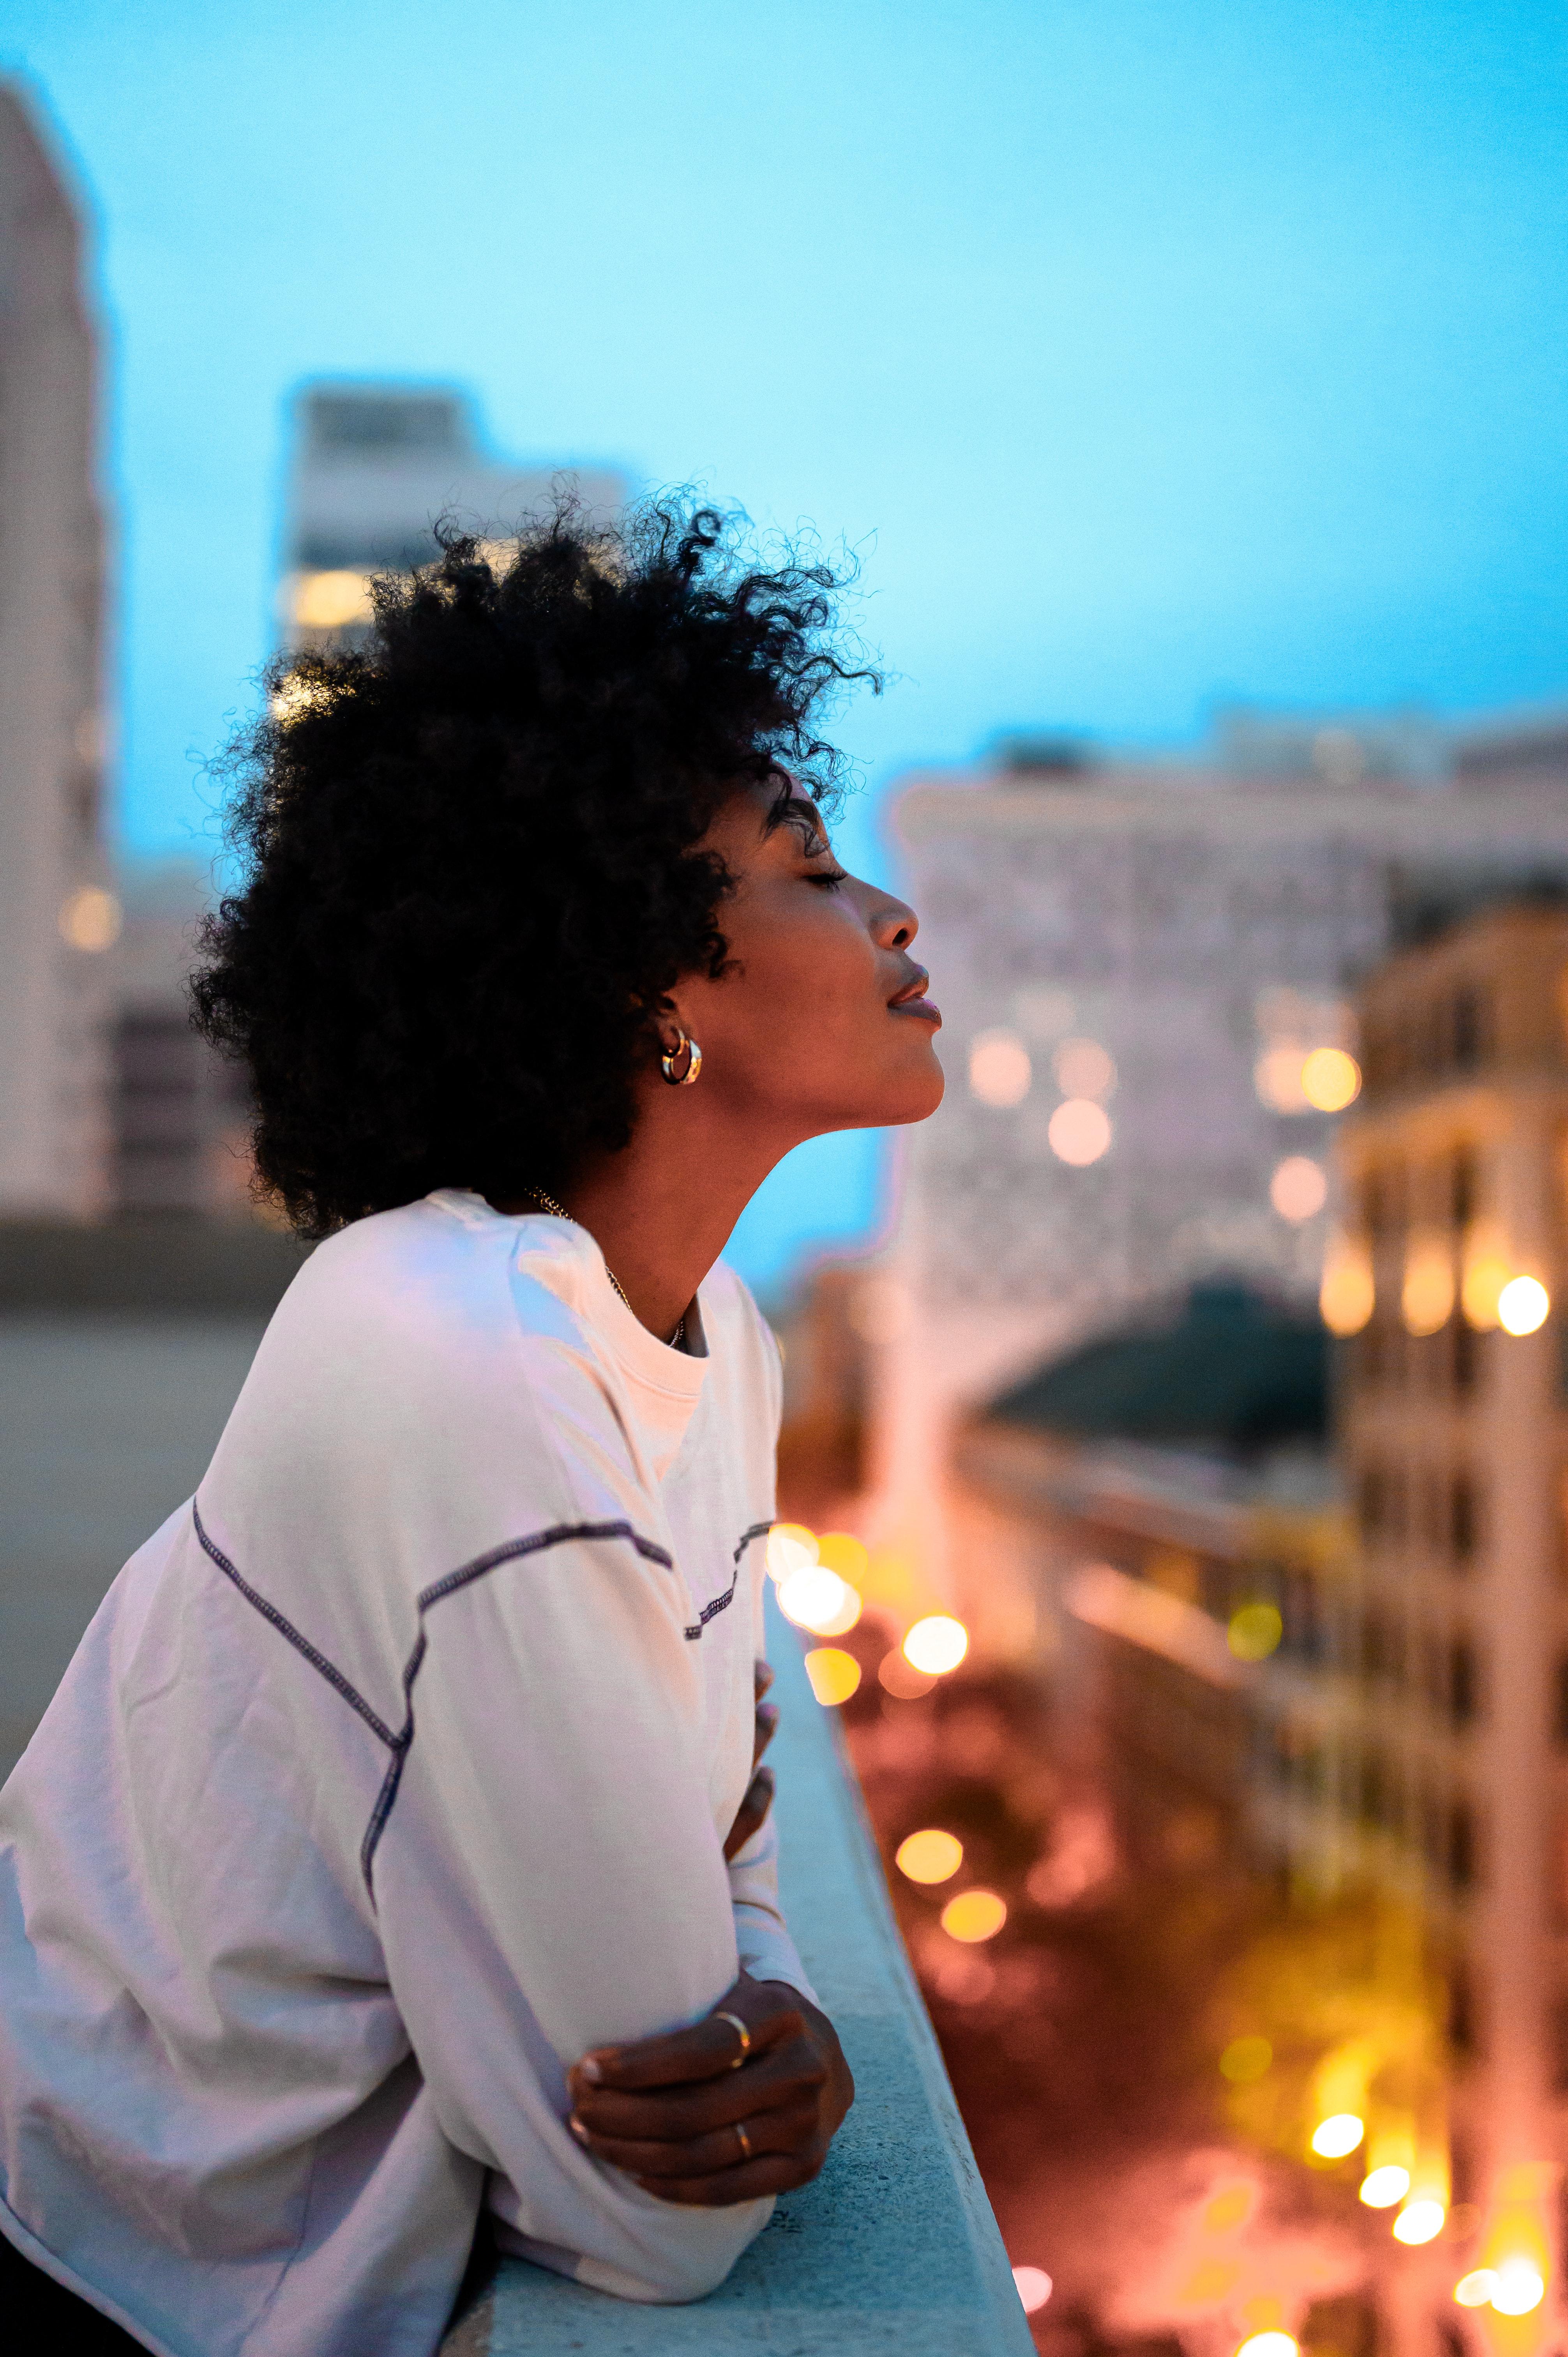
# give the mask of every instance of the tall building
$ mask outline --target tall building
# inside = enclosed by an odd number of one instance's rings
[[[103,1208],[109,1185],[104,1075],[107,1002],[103,958],[119,928],[100,828],[104,756],[105,524],[99,483],[100,357],[88,276],[83,207],[29,92],[0,84],[0,1215],[83,1218]]]
[[[1349,1333],[1341,1438],[1360,1522],[1357,1754],[1341,1802],[1381,1875],[1416,1891],[1456,1996],[1456,2028],[1471,2059],[1455,2092],[1456,2136],[1483,2207],[1481,2265],[1528,2259],[1551,2288],[1522,2346],[1542,2346],[1556,2326],[1560,2171],[1568,2155],[1562,2096],[1568,2086],[1568,1419],[1561,1314],[1568,1258],[1568,908],[1521,904],[1484,913],[1390,961],[1367,985],[1361,1015],[1366,1091],[1341,1131],[1345,1232],[1326,1284],[1326,1314]]]
[[[573,493],[595,517],[608,518],[626,502],[628,486],[613,470],[564,466],[523,468],[499,461],[486,450],[471,402],[462,392],[443,386],[324,382],[307,384],[295,398],[277,617],[283,642],[290,647],[350,644],[369,621],[369,576],[427,562],[438,552],[435,527],[445,518],[482,537],[499,535],[547,508],[559,490]]]
[[[1087,765],[1069,747],[1015,745],[979,770],[911,778],[895,801],[893,824],[946,1026],[940,1044],[950,1091],[940,1114],[904,1141],[899,1222],[891,1266],[901,1301],[876,1372],[879,1534],[927,1553],[938,1588],[946,1585],[943,1479],[952,1418],[1023,1369],[1199,1278],[1223,1271],[1313,1297],[1332,1216],[1331,1130],[1359,1085],[1352,987],[1401,931],[1502,882],[1568,873],[1568,763],[1544,761],[1474,741],[1442,765],[1413,722],[1379,732],[1335,726],[1268,734],[1234,726],[1208,766]]]

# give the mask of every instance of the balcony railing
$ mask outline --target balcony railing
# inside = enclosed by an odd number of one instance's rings
[[[791,1931],[822,2002],[837,2027],[856,2081],[857,2099],[816,2182],[779,2201],[773,2219],[717,2292],[687,2307],[627,2304],[521,2262],[505,2260],[489,2287],[445,2340],[445,2357],[1028,2357],[1033,2342],[940,2054],[896,1931],[877,1861],[831,1715],[814,1702],[793,1631],[776,1621],[771,1642],[782,1719],[776,1741],[784,1901]]]

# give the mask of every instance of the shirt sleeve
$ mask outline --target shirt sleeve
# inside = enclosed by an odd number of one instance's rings
[[[712,2008],[738,1970],[737,1918],[701,1764],[702,1694],[682,1631],[680,1586],[631,1480],[611,1484],[602,1460],[584,1482],[569,1482],[546,1522],[425,1595],[422,1646],[410,1685],[413,1735],[384,1800],[371,1871],[391,1982],[444,2135],[493,2173],[489,2204],[529,2255],[609,2292],[649,2301],[687,2301],[714,2289],[771,2214],[770,2200],[707,2211],[661,2203],[580,2148],[566,2129],[565,2071],[588,2047],[683,2026]],[[767,1867],[741,1902],[747,1921],[768,1920]]]

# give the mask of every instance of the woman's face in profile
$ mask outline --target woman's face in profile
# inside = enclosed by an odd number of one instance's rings
[[[773,792],[750,787],[735,794],[709,832],[703,847],[720,856],[735,882],[718,914],[730,950],[727,969],[718,980],[688,975],[672,995],[681,1020],[703,1047],[702,1089],[711,1089],[770,1131],[789,1130],[791,1142],[843,1128],[901,1125],[924,1119],[940,1104],[945,1082],[933,1047],[941,1015],[924,995],[925,973],[909,952],[918,925],[913,910],[890,894],[847,874],[833,854],[816,806],[800,792],[779,813]]]

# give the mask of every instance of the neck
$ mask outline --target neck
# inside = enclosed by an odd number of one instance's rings
[[[715,1102],[698,1103],[696,1092],[669,1091],[660,1082],[660,1096],[644,1096],[631,1143],[624,1150],[600,1158],[555,1192],[564,1208],[593,1235],[639,1320],[661,1340],[669,1340],[725,1244],[742,1211],[763,1179],[795,1139],[778,1143],[738,1133]],[[496,1203],[504,1212],[535,1209],[525,1200],[510,1199]]]

